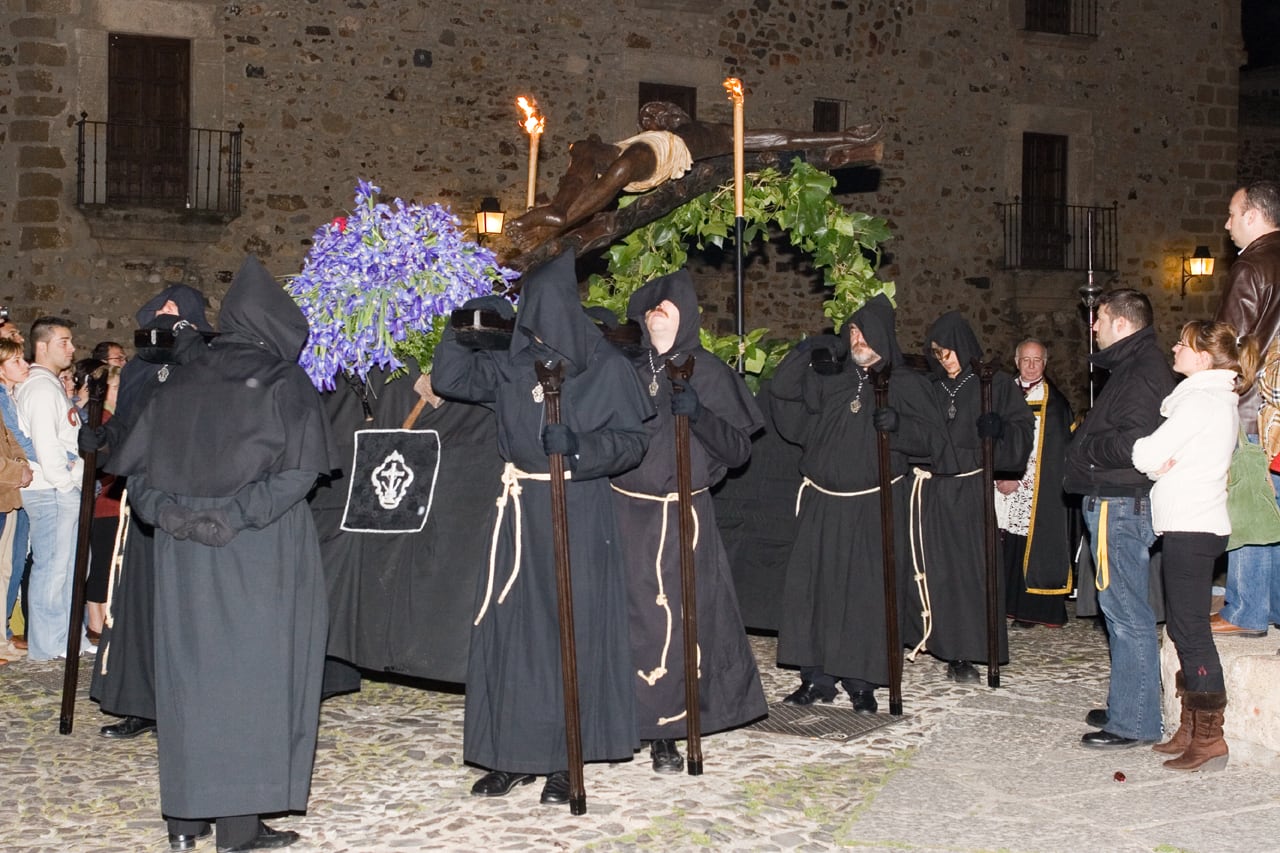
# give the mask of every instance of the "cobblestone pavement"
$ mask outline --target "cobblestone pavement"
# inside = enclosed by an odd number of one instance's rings
[[[1010,631],[1012,662],[1001,669],[1002,687],[952,684],[944,678],[945,665],[925,656],[904,668],[904,720],[844,744],[744,730],[704,738],[705,772],[701,777],[653,775],[645,754],[628,763],[587,766],[588,813],[580,817],[537,803],[541,783],[519,788],[503,799],[476,799],[467,792],[481,772],[461,765],[462,695],[384,681],[366,681],[361,692],[324,703],[309,812],[304,816],[279,818],[272,823],[303,834],[296,851],[537,850],[713,850],[1146,851],[1164,853],[1280,850],[1280,775],[1237,762],[1218,774],[1180,774],[1164,770],[1150,749],[1098,752],[1079,747],[1084,714],[1106,698],[1106,644],[1089,619],[1060,628]],[[97,735],[105,719],[86,695],[88,657],[83,662],[73,735],[58,735],[61,666],[22,660],[0,668],[0,737],[5,808],[0,809],[0,851],[165,851],[168,845],[159,812],[154,736],[114,743]],[[796,686],[796,673],[775,667],[773,638],[753,637],[768,695],[777,699]],[[199,853],[213,853],[212,841],[203,841]]]

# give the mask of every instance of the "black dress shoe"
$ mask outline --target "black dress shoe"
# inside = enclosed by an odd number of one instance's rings
[[[1148,740],[1128,738],[1104,730],[1086,733],[1081,740],[1083,746],[1096,749],[1123,749],[1137,746],[1153,744],[1155,740]]]
[[[948,679],[960,683],[976,683],[980,681],[980,676],[977,670],[972,663],[962,660],[955,660],[948,663],[946,675]]]
[[[1011,627],[1019,629],[1031,629],[1036,627],[1036,623],[1024,620],[1014,619],[1011,623]]]
[[[247,851],[284,848],[291,845],[299,840],[299,834],[294,831],[277,831],[264,824],[260,824],[258,835],[250,841],[240,844],[228,846],[217,845],[217,853],[243,853]]]
[[[810,705],[819,700],[825,703],[831,703],[836,695],[835,687],[823,688],[812,682],[803,682],[801,686],[782,700],[783,704],[803,706]]]
[[[878,710],[878,706],[873,690],[855,692],[851,697],[853,709],[856,713],[868,715],[875,714]]]
[[[567,769],[549,774],[540,797],[540,803],[550,805],[561,805],[569,802],[570,794],[570,787]]]
[[[155,720],[136,716],[126,716],[120,723],[104,726],[100,730],[101,736],[114,739],[128,739],[136,737],[147,732],[155,732],[157,727]]]
[[[1089,710],[1085,718],[1086,725],[1101,729],[1105,728],[1109,721],[1109,717],[1107,709],[1103,708]]]
[[[202,832],[195,834],[186,834],[168,833],[169,849],[175,853],[194,850],[198,841],[209,837],[212,832],[212,828],[207,824]]]
[[[675,741],[671,739],[661,739],[652,741],[651,748],[652,765],[654,772],[661,774],[677,774],[683,771],[685,761],[679,752]]]
[[[536,777],[531,774],[510,773],[503,771],[490,771],[473,785],[470,793],[474,796],[498,797],[507,795],[516,785],[525,785],[534,782]]]

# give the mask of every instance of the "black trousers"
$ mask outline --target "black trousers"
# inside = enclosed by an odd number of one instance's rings
[[[1199,532],[1164,532],[1163,537],[1163,566],[1166,603],[1166,621],[1169,637],[1173,641],[1182,669],[1186,690],[1193,692],[1225,692],[1225,684],[1222,668],[1209,624],[1214,563],[1225,549],[1229,537]]]
[[[828,674],[820,667],[800,667],[801,681],[813,683],[820,687],[830,689],[834,688],[837,682],[836,676]],[[840,683],[850,695],[859,692],[873,691],[880,685],[850,677],[838,678]]]
[[[220,817],[216,819],[217,834],[216,839],[216,847],[231,847],[244,846],[257,837],[260,827],[259,814]],[[210,820],[195,820],[166,817],[169,834],[197,836],[209,828]]]

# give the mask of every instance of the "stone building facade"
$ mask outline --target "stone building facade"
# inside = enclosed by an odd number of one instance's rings
[[[1243,59],[1238,0],[1072,0],[1067,6],[1094,12],[1083,35],[1058,34],[1027,18],[1027,0],[544,0],[508,0],[1,0],[6,38],[0,41],[0,294],[20,323],[49,312],[76,320],[80,343],[129,338],[134,308],[167,282],[201,287],[214,309],[245,252],[255,252],[279,276],[298,271],[314,229],[350,206],[356,178],[367,178],[392,195],[448,204],[466,221],[484,196],[497,196],[510,214],[524,206],[528,146],[513,102],[519,93],[536,96],[548,124],[541,143],[539,187],[549,191],[566,166],[568,142],[594,132],[613,140],[632,134],[641,83],[691,88],[700,119],[727,120],[731,111],[720,84],[727,75],[744,79],[748,125],[812,128],[817,101],[843,124],[884,123],[885,157],[872,188],[840,196],[851,207],[887,217],[895,235],[883,276],[896,281],[904,348],[919,349],[927,323],[947,308],[964,309],[991,353],[1007,359],[1014,340],[1031,333],[1051,343],[1055,359],[1049,370],[1083,402],[1081,356],[1088,340],[1077,291],[1087,277],[1082,270],[1027,270],[1007,262],[1008,204],[1023,193],[1027,133],[1060,140],[1066,204],[1114,209],[1114,261],[1097,282],[1141,288],[1156,301],[1162,335],[1170,341],[1182,320],[1211,315],[1232,249],[1221,226],[1237,174],[1239,69]],[[226,131],[242,126],[240,211],[232,218],[199,211],[79,207],[77,119],[107,120],[113,34],[184,40],[189,44],[189,125]],[[822,326],[820,286],[804,261],[777,246],[753,254],[747,273],[747,323],[791,337]],[[709,321],[723,325],[731,313],[732,272],[710,267],[699,276]],[[1213,247],[1219,270],[1181,290],[1181,257],[1200,243]]]

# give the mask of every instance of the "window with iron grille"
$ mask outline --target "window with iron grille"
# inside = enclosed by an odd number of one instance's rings
[[[813,131],[818,132],[836,132],[843,129],[843,113],[844,101],[828,99],[815,99],[813,105]]]
[[[693,87],[669,84],[664,84],[641,81],[638,85],[638,108],[649,102],[662,101],[672,103],[680,107],[693,119],[697,119],[697,90]]]
[[[1097,0],[1025,0],[1025,29],[1031,31],[1070,35],[1083,35],[1096,36],[1098,32],[1098,23]]]

